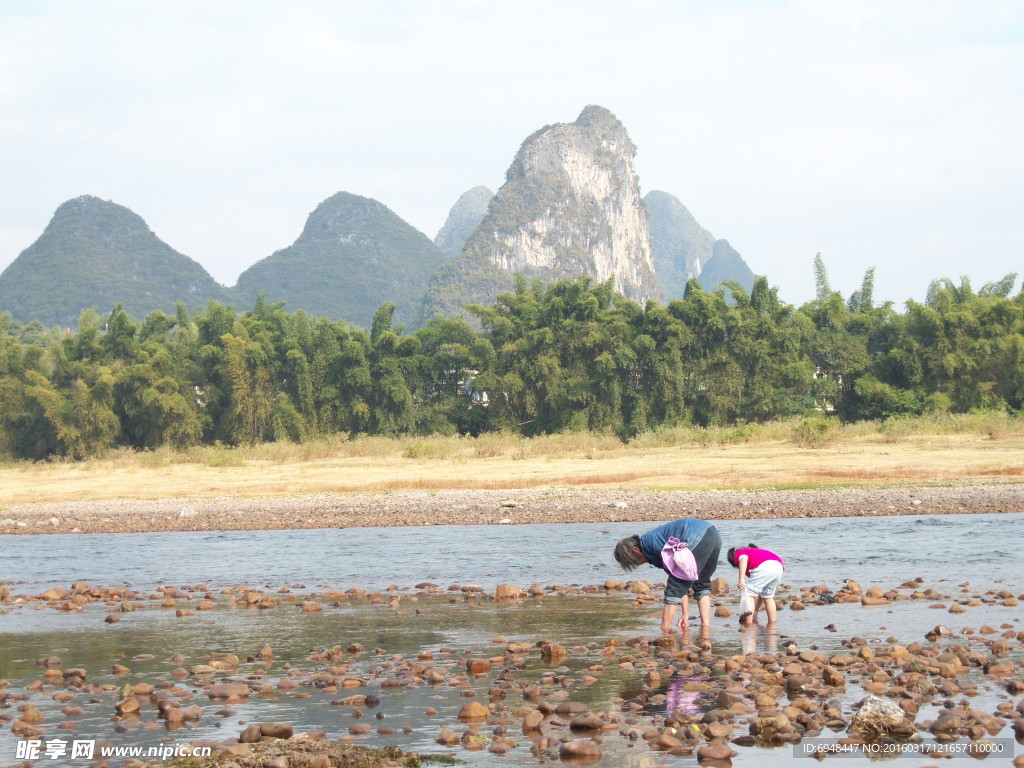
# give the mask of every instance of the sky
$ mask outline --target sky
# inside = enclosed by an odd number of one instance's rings
[[[312,209],[340,190],[377,199],[432,239],[460,194],[481,183],[496,191],[522,140],[545,124],[574,121],[586,104],[604,105],[622,121],[638,149],[635,163],[642,191],[661,190],[674,194],[716,238],[724,238],[792,304],[814,297],[813,259],[820,251],[833,288],[849,296],[874,266],[876,300],[923,300],[932,279],[969,277],[975,288],[1019,270],[1024,241],[1024,4],[1018,0],[520,0],[514,3],[459,0],[300,0],[3,0],[0,4],[0,270],[37,239],[61,202],[89,193],[139,213],[160,239],[203,265],[217,281],[230,286],[248,266],[295,241]]]

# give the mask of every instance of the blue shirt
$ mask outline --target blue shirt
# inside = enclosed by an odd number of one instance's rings
[[[709,522],[696,518],[682,518],[661,525],[639,536],[638,545],[648,563],[665,571],[668,575],[664,601],[671,603],[678,603],[682,595],[689,590],[691,582],[683,582],[668,572],[662,561],[661,552],[670,537],[686,542],[692,551],[712,526]]]

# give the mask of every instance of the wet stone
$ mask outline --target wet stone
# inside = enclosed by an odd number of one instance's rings
[[[725,743],[718,744],[709,744],[698,748],[697,753],[698,761],[730,761],[732,757],[736,756],[738,753]]]
[[[578,740],[570,740],[562,743],[559,748],[559,755],[564,758],[567,757],[589,757],[598,758],[602,756],[603,752],[600,746],[594,741],[587,739],[582,739]]]

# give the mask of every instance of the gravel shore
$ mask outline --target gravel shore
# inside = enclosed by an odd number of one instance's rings
[[[416,491],[370,494],[320,494],[291,497],[124,499],[43,504],[15,504],[0,511],[0,534],[144,532],[206,530],[255,530],[468,524],[512,524],[666,520],[688,515],[714,520],[884,515],[1024,512],[1024,484],[1008,483],[949,487],[913,487],[774,490],[649,491],[645,490],[556,488],[521,490],[468,490]]]

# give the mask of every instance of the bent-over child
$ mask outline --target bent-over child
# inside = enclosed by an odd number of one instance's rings
[[[733,547],[728,550],[727,557],[729,564],[739,569],[738,587],[741,593],[741,600],[745,597],[753,599],[754,603],[752,610],[744,610],[740,616],[740,623],[748,625],[755,623],[761,608],[765,608],[769,626],[774,626],[777,619],[777,607],[774,596],[785,568],[782,558],[770,550],[758,548],[754,543],[742,548]]]

